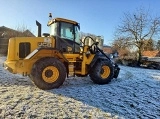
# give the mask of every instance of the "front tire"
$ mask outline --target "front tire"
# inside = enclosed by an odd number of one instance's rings
[[[66,69],[63,63],[57,59],[55,58],[43,58],[39,60],[33,65],[31,72],[31,75],[30,76],[35,85],[39,88],[45,90],[54,89],[52,88],[57,88],[62,85],[65,80],[66,76]]]
[[[98,60],[94,66],[93,67],[91,71],[90,72],[90,77],[93,82],[97,84],[106,84],[110,82],[113,78],[114,74],[114,68],[111,63],[112,62],[110,62],[106,60]]]

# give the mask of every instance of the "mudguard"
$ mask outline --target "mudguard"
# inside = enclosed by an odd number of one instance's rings
[[[93,59],[90,65],[90,69],[92,69],[97,60],[108,60],[108,62],[111,62],[114,68],[114,76],[112,77],[117,78],[118,77],[120,70],[119,66],[117,65],[119,64],[114,63],[106,54],[98,52]],[[102,52],[103,52],[103,51],[102,50]]]

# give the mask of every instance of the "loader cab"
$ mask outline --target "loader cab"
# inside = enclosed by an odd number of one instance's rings
[[[61,18],[56,18],[49,21],[48,25],[50,28],[50,36],[55,38],[56,42],[56,48],[63,52],[64,53],[69,53],[67,52],[75,53],[80,52],[80,44],[79,33],[80,27],[78,23],[74,21],[69,20]]]

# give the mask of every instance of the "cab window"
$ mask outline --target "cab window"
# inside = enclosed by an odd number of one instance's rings
[[[72,24],[61,22],[61,26],[60,33],[61,38],[63,38],[68,39],[73,41],[74,39],[74,32],[73,27],[74,29],[73,25],[74,24]]]
[[[80,39],[78,27],[76,25],[75,30],[75,42],[80,43]]]
[[[59,24],[55,23],[50,26],[51,27],[50,30],[50,35],[53,36],[57,36],[58,34],[57,33],[57,29],[58,25]]]

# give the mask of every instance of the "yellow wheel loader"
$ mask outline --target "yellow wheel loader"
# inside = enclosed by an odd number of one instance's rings
[[[50,89],[57,88],[62,85],[66,77],[70,75],[81,77],[87,76],[89,75],[91,79],[94,83],[101,84],[106,84],[110,82],[113,78],[117,78],[119,73],[120,69],[117,64],[113,63],[109,57],[105,55],[105,53],[99,48],[103,45],[101,40],[98,41],[89,36],[85,37],[80,43],[79,35],[80,25],[75,21],[70,20],[62,18],[56,18],[52,19],[51,13],[50,18],[48,25],[50,28],[50,33],[45,33],[41,37],[41,25],[37,20],[36,22],[38,29],[38,37],[15,37],[9,39],[8,49],[8,53],[7,58],[3,65],[5,69],[14,74],[18,73],[24,76],[29,76],[30,78],[37,87],[41,89],[46,90]]]

